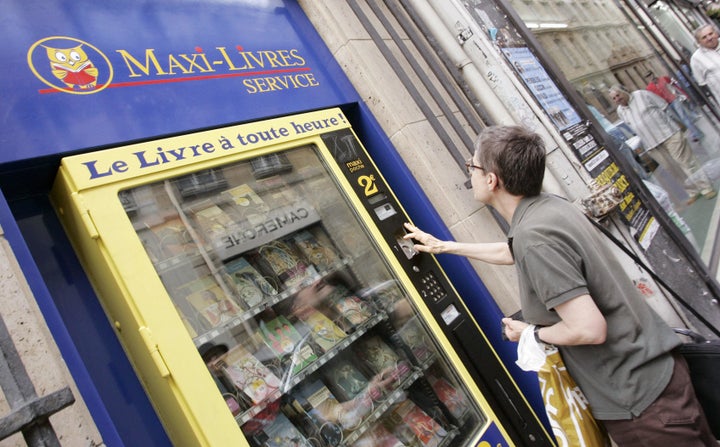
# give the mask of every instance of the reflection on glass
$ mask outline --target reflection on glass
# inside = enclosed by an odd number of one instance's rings
[[[259,446],[374,446],[381,445],[432,446],[459,445],[475,436],[486,422],[407,296],[405,289],[394,277],[313,147],[302,147],[279,154],[207,170],[121,192],[121,199],[147,252],[223,398],[251,444]]]
[[[720,181],[720,128],[712,99],[699,89],[689,65],[690,57],[698,46],[692,33],[701,22],[693,10],[679,6],[677,2],[652,1],[646,11],[641,6],[627,7],[625,2],[604,1],[536,0],[510,0],[510,4],[537,39],[545,52],[558,66],[612,138],[611,143],[618,152],[629,160],[643,182],[672,220],[696,248],[708,265],[713,265],[717,251],[712,249],[716,241],[718,206],[717,196],[710,194],[689,196],[686,190],[687,183],[706,176],[716,190]],[[683,142],[697,161],[698,169],[693,177],[665,162],[655,142],[644,141],[635,129],[618,116],[617,106],[610,98],[609,89],[617,83],[628,91],[649,90],[663,99],[664,111],[681,132]],[[504,55],[526,51],[529,45],[494,1],[473,0],[465,3],[470,13]],[[664,40],[659,43],[649,31],[657,27],[664,32]],[[519,78],[525,76],[515,63],[514,68]],[[551,116],[558,129],[563,126]]]

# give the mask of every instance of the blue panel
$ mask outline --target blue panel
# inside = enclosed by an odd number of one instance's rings
[[[276,0],[221,2],[189,0],[177,1],[126,0],[122,2],[100,2],[88,0],[3,0],[0,34],[5,42],[4,62],[0,72],[0,123],[1,163],[90,148],[332,106],[357,100],[357,96],[323,43],[296,2]],[[71,49],[78,46],[77,64],[72,67],[61,59],[73,60]]]

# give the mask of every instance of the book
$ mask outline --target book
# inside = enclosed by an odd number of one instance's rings
[[[289,320],[284,316],[280,316],[267,323],[263,321],[260,322],[260,333],[265,343],[279,359],[283,361],[285,366],[290,362],[290,371],[294,374],[300,371],[318,358],[310,346],[300,334]]]
[[[436,447],[440,445],[448,433],[441,425],[410,400],[406,399],[395,406],[391,411],[387,419],[392,427],[390,431],[406,444],[414,445],[418,444],[423,447]]]
[[[341,316],[346,323],[345,331],[351,331],[371,318],[375,313],[374,308],[367,302],[354,295],[344,286],[338,285],[332,293],[327,297],[327,303],[337,314]]]
[[[309,383],[303,383],[294,390],[290,395],[288,403],[285,408],[286,414],[295,416],[290,418],[299,426],[306,436],[315,438],[319,435],[327,445],[338,445],[342,440],[343,433],[340,419],[346,412],[333,394],[321,380],[316,380]]]
[[[349,360],[343,359],[338,359],[323,369],[324,378],[329,387],[341,402],[350,401],[365,391],[369,384],[369,381],[361,371],[352,364]]]
[[[192,215],[199,228],[201,234],[206,240],[214,245],[224,236],[234,228],[235,224],[232,218],[218,205],[209,201],[205,201],[200,204],[195,205],[191,207]]]
[[[251,308],[263,302],[266,296],[272,296],[277,294],[278,292],[270,283],[267,278],[263,277],[244,257],[240,257],[225,264],[225,272],[229,277],[234,289],[236,295],[242,303]]]
[[[326,234],[324,238],[317,237],[308,230],[303,230],[292,235],[289,239],[297,248],[298,250],[305,258],[309,262],[319,271],[326,271],[331,269],[333,265],[339,262],[340,258]],[[320,233],[321,229],[317,229],[315,233]]]
[[[187,300],[194,308],[207,327],[212,328],[216,327],[237,317],[242,311],[240,308],[232,299],[228,298],[220,287],[211,276],[207,276],[182,287],[188,293]]]
[[[264,447],[314,447],[290,421],[284,414],[278,413],[273,422],[268,426],[264,428],[263,433],[258,436],[256,434],[255,439]]]
[[[281,385],[281,383],[277,376],[242,346],[240,345],[234,347],[221,357],[214,361],[213,366],[219,369],[226,378],[236,387],[243,392],[251,399],[254,404],[258,404],[267,400],[271,400],[276,397]]]
[[[315,343],[325,352],[333,348],[339,342],[348,335],[331,320],[322,313],[316,310],[312,310],[302,316],[303,323],[307,326]]]
[[[411,370],[405,361],[387,344],[378,335],[374,335],[360,340],[354,346],[353,351],[369,368],[375,374],[381,374],[385,376],[389,374],[394,374],[397,378],[403,377]]]
[[[316,276],[316,272],[314,268],[301,259],[299,255],[287,244],[281,241],[276,240],[260,247],[257,251],[258,260],[284,284],[288,288],[292,288],[302,286],[303,282]]]
[[[464,393],[449,383],[446,379],[428,375],[427,377],[438,398],[446,407],[455,418],[460,419],[467,413],[470,407],[467,399]]]
[[[430,339],[429,339],[426,331],[422,326],[416,316],[412,316],[398,331],[398,334],[412,354],[416,361],[421,364],[433,356],[432,344]]]

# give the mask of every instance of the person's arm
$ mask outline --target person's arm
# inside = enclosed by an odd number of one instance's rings
[[[415,239],[415,250],[435,254],[451,254],[463,256],[493,264],[504,265],[513,265],[514,261],[507,242],[479,243],[464,243],[452,241],[441,241],[432,235],[421,230],[415,226],[409,223],[405,223],[404,225],[408,232],[404,237],[406,239]]]
[[[700,54],[698,48],[691,58],[690,65],[692,75],[696,81],[699,85],[704,86],[707,84],[706,73],[704,64],[702,61],[702,55]]]
[[[557,345],[593,345],[605,343],[607,333],[607,322],[590,295],[584,294],[559,305],[554,308],[562,320],[553,325],[540,328],[538,334],[539,339],[545,343]],[[509,318],[504,318],[505,332],[509,340],[518,341],[522,332],[529,324]]]

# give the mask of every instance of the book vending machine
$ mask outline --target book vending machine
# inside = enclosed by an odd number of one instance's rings
[[[139,378],[174,444],[198,446],[410,446],[425,447],[464,446],[549,445],[547,435],[431,255],[418,255],[402,236],[406,215],[339,108],[242,125],[227,127],[63,158],[51,196],[53,205]],[[471,353],[455,340],[463,330],[471,340],[463,345],[477,348]]]

